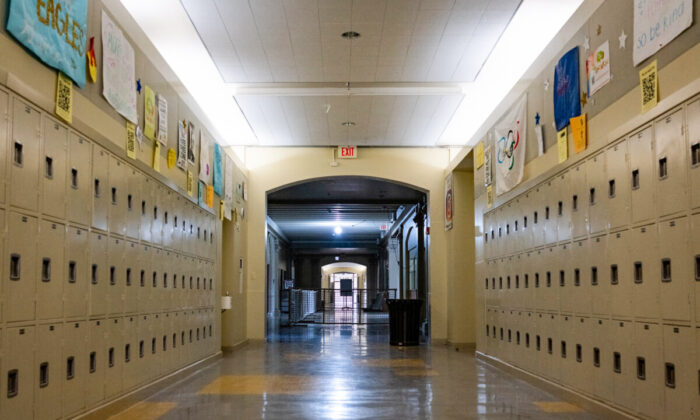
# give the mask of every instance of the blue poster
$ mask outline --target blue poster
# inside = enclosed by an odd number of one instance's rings
[[[214,191],[219,197],[223,197],[223,178],[222,151],[220,145],[215,142],[214,147],[213,177],[213,187]]]
[[[560,59],[555,68],[554,79],[554,116],[558,132],[569,124],[569,119],[581,115],[580,98],[579,75],[579,58],[578,47],[575,47],[569,51]]]

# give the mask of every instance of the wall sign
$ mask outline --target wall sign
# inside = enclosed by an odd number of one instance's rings
[[[124,36],[121,30],[103,10],[102,17],[103,94],[106,99],[116,111],[134,124],[138,124],[136,83],[135,76],[135,56],[133,48]]]
[[[495,164],[496,174],[496,194],[500,195],[510,190],[522,181],[525,162],[525,155],[527,124],[527,97],[525,94],[494,128],[496,153],[496,160]]]
[[[577,116],[581,114],[580,92],[579,81],[579,47],[575,47],[570,50],[560,59],[555,68],[554,79],[554,114],[556,126],[556,130],[560,131],[569,124],[569,119]]]
[[[670,42],[692,24],[693,6],[693,0],[634,0],[634,21],[633,60],[635,66],[658,51]]]
[[[357,158],[357,146],[339,146],[338,149],[338,158],[345,159],[352,159]]]

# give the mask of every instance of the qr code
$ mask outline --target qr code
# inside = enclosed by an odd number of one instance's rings
[[[656,74],[651,72],[648,76],[642,79],[642,96],[644,104],[652,102],[656,99],[656,86],[655,79]]]
[[[64,81],[63,83],[59,83],[58,87],[59,91],[57,97],[57,107],[63,111],[69,114],[71,107],[71,86]]]

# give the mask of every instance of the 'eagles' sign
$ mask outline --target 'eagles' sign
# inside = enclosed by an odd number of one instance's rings
[[[87,0],[10,0],[7,29],[19,42],[34,53],[46,64],[60,70],[67,75],[80,87],[84,86],[86,79],[86,64]]]

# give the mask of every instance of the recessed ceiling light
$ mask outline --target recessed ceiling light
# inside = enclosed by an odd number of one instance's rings
[[[341,124],[346,127],[351,127],[356,125],[355,122],[351,121],[346,121]]]
[[[360,37],[360,35],[358,32],[352,31],[343,32],[341,36],[347,39],[352,39]]]
[[[336,226],[334,229],[334,233],[337,235],[343,234],[342,233],[343,231],[341,227],[340,226]]]

